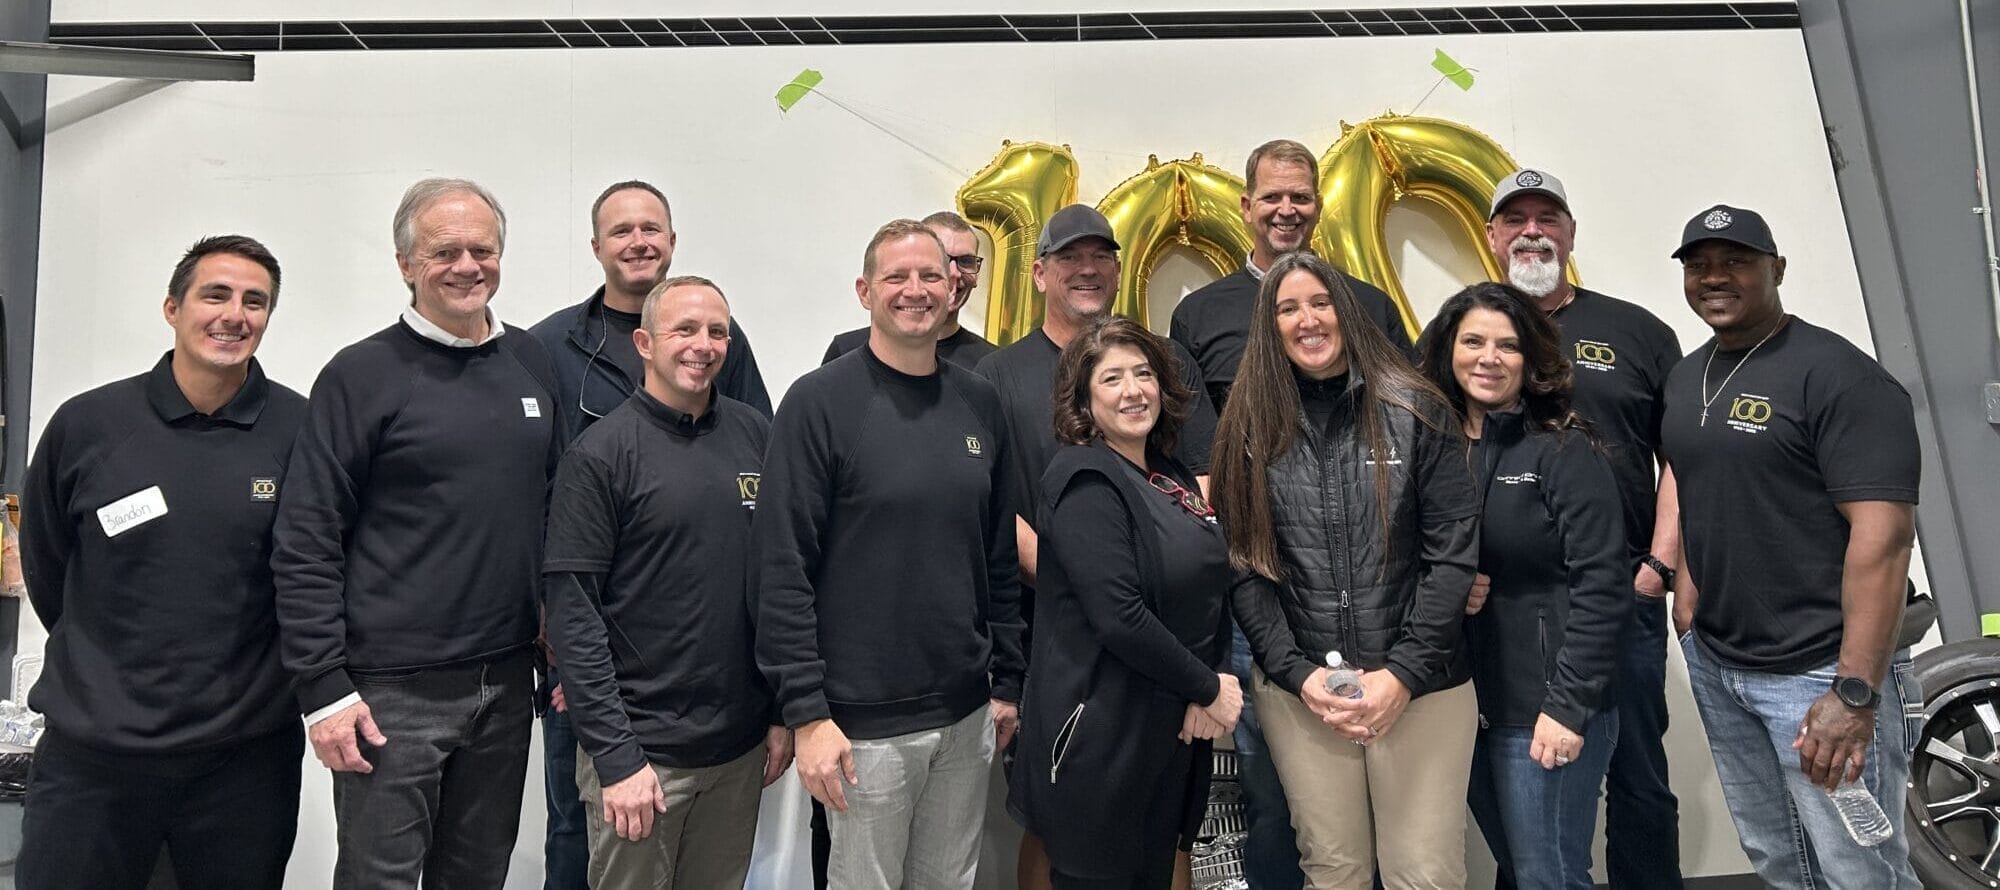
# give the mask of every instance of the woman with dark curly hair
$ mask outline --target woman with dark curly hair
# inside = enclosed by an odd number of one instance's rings
[[[1466,288],[1446,302],[1420,339],[1423,370],[1461,412],[1485,495],[1478,582],[1466,633],[1482,720],[1474,755],[1469,802],[1503,877],[1519,888],[1588,888],[1598,797],[1618,734],[1617,714],[1606,689],[1615,670],[1615,646],[1630,609],[1630,573],[1625,551],[1622,507],[1615,479],[1589,428],[1571,408],[1572,372],[1553,325],[1525,294],[1508,285],[1488,283]]]
[[[1218,428],[1210,478],[1234,566],[1246,574],[1231,603],[1258,664],[1250,693],[1291,808],[1308,885],[1317,890],[1369,888],[1377,871],[1388,890],[1464,887],[1464,800],[1477,717],[1460,640],[1477,547],[1479,503],[1457,419],[1439,389],[1418,375],[1362,309],[1340,274],[1310,253],[1279,257],[1263,280],[1238,376]],[[1327,660],[1334,654],[1360,671],[1358,679],[1329,690]]]
[[[1235,676],[1222,672],[1228,635],[1223,601],[1232,576],[1223,537],[1192,473],[1170,456],[1192,393],[1180,380],[1165,342],[1128,319],[1112,317],[1077,335],[1060,354],[1052,398],[1056,437],[1063,443],[1041,480],[1041,583],[1017,754],[1010,777],[1009,811],[1046,843],[1054,888],[1167,888],[1177,852],[1191,843],[1207,801],[1212,739],[1233,729],[1243,698]]]

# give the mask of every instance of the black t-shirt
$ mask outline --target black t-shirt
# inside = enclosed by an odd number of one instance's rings
[[[1650,550],[1656,507],[1656,475],[1654,458],[1659,448],[1662,395],[1667,376],[1682,355],[1673,330],[1645,309],[1625,301],[1579,288],[1573,301],[1552,315],[1573,368],[1575,383],[1574,407],[1595,430],[1620,488],[1632,565]],[[1659,554],[1671,562],[1673,554]]]
[[[1246,267],[1190,293],[1175,308],[1170,329],[1172,338],[1198,360],[1215,413],[1223,410],[1246,344],[1261,275],[1253,275]],[[1341,272],[1363,310],[1405,355],[1413,355],[1413,342],[1392,299],[1379,288]]]
[[[1031,521],[1038,515],[1040,480],[1058,447],[1053,425],[1052,389],[1061,350],[1039,327],[1020,340],[1001,349],[979,363],[977,372],[991,382],[999,393],[1012,441],[1010,448],[1016,490],[1021,492],[1020,514]],[[1205,391],[1199,364],[1180,345],[1169,340],[1180,380],[1197,397],[1191,398],[1188,415],[1179,433],[1174,457],[1197,474],[1207,474],[1216,421],[1214,410],[1199,394]]]
[[[965,369],[973,369],[982,358],[996,351],[997,347],[978,335],[962,327],[949,336],[937,341],[937,354],[939,358]],[[822,359],[823,365],[867,344],[870,330],[869,326],[837,334],[831,341]]]
[[[642,389],[578,437],[564,457],[551,496],[545,560],[550,636],[564,673],[564,687],[579,739],[607,784],[629,776],[649,760],[680,769],[712,766],[737,758],[761,741],[771,716],[770,693],[756,666],[748,595],[749,535],[769,425],[753,408],[719,396],[699,419],[670,408]]]
[[[1837,656],[1842,634],[1841,592],[1849,526],[1835,505],[1855,501],[1917,502],[1920,461],[1911,401],[1905,390],[1874,360],[1836,334],[1794,318],[1752,354],[1716,351],[1712,340],[1684,359],[1668,377],[1663,428],[1665,453],[1676,474],[1688,570],[1699,592],[1694,623],[1699,639],[1724,659],[1749,669],[1786,673],[1823,665]]]
[[[622,312],[605,304],[602,308],[606,334],[601,355],[634,380],[641,381],[643,386],[644,372],[643,361],[637,350],[633,335],[641,321],[641,314]]]
[[[293,440],[306,418],[306,399],[267,378],[254,360],[239,393],[212,414],[198,413],[173,379],[170,351],[149,372],[77,395],[55,411],[39,441],[22,489],[22,559],[31,603],[49,632],[45,670],[31,691],[18,691],[60,733],[89,747],[154,755],[229,747],[252,737],[297,726],[297,711],[280,658],[270,558],[273,516]]]

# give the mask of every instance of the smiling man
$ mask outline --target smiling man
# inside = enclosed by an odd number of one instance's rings
[[[1562,181],[1546,170],[1523,168],[1498,181],[1486,229],[1489,247],[1513,284],[1531,296],[1556,325],[1574,372],[1574,405],[1602,440],[1621,493],[1634,601],[1621,638],[1611,697],[1618,710],[1618,736],[1606,780],[1606,869],[1612,886],[1669,890],[1681,887],[1677,799],[1669,787],[1664,737],[1669,720],[1665,695],[1667,606],[1664,598],[1677,570],[1680,527],[1673,477],[1657,471],[1663,392],[1669,372],[1682,357],[1678,340],[1670,327],[1639,305],[1572,285],[1565,276],[1578,229]],[[1506,851],[1498,849],[1500,887],[1511,887],[1512,876]],[[1475,809],[1495,807],[1497,801],[1474,800]]]
[[[1787,313],[1779,294],[1787,267],[1761,214],[1718,204],[1690,218],[1677,251],[1687,303],[1716,336],[1673,368],[1665,392],[1664,450],[1678,481],[1686,563],[1675,589],[1674,613],[1693,693],[1741,845],[1760,878],[1770,887],[1886,890],[1920,886],[1908,860],[1905,801],[1910,772],[1909,708],[1922,708],[1909,652],[1896,646],[1905,598],[1921,464],[1911,398],[1888,372],[1845,338]],[[1888,836],[1865,846],[1849,832],[1827,791],[1852,782],[1870,794],[1888,817]]]
[[[798,774],[809,793],[827,808],[831,838],[829,885],[842,888],[972,888],[990,763],[1015,728],[1023,671],[1006,429],[998,398],[985,380],[937,357],[936,334],[952,301],[947,253],[935,233],[915,220],[895,220],[870,239],[855,290],[872,321],[868,344],[802,376],[788,391],[774,422],[752,538],[757,561],[758,661],[776,691],[785,724],[795,730]]]
[[[501,887],[517,831],[532,717],[538,583],[547,488],[564,443],[553,372],[543,347],[523,330],[501,324],[489,306],[499,284],[506,218],[489,191],[465,179],[425,179],[407,189],[392,221],[396,261],[413,299],[395,324],[343,349],[330,360],[313,386],[311,409],[282,484],[273,561],[285,658],[317,758],[332,771],[339,851],[332,884],[338,888],[413,888],[421,877],[427,886]]]
[[[303,736],[281,666],[269,559],[273,511],[291,442],[305,418],[305,398],[266,378],[254,358],[279,294],[280,265],[262,243],[230,234],[202,239],[185,253],[170,277],[163,309],[175,343],[151,371],[80,394],[57,409],[42,433],[23,485],[22,558],[32,606],[49,633],[45,670],[27,699],[49,724],[31,768],[17,876],[21,888],[144,888],[164,847],[181,886],[280,886],[295,835]]]
[[[576,439],[563,460],[552,494],[544,575],[551,643],[564,666],[567,708],[584,752],[574,775],[589,817],[589,885],[600,889],[741,887],[748,870],[762,787],[776,780],[791,762],[791,732],[771,723],[771,695],[754,659],[753,621],[746,596],[750,529],[769,425],[761,414],[713,388],[730,348],[728,304],[718,286],[705,278],[683,276],[660,281],[643,305],[635,346],[645,364],[643,387]]]
[[[970,223],[953,211],[941,210],[927,216],[921,221],[936,234],[945,248],[951,264],[953,288],[950,308],[938,332],[937,349],[941,359],[969,369],[996,349],[990,342],[959,325],[959,314],[976,287],[984,260],[980,254],[977,235]],[[871,328],[863,327],[835,335],[822,359],[822,365],[867,344]]]

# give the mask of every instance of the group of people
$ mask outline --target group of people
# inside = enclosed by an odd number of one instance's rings
[[[951,211],[885,224],[868,240],[854,289],[870,325],[833,338],[822,366],[792,383],[775,412],[721,285],[669,271],[677,238],[666,196],[639,180],[606,188],[589,215],[604,287],[526,331],[493,315],[507,228],[498,200],[473,181],[429,178],[409,188],[392,220],[395,257],[413,298],[397,322],[337,353],[305,398],[264,376],[253,357],[280,293],[278,260],[250,237],[204,238],[174,268],[163,309],[175,345],[150,372],[73,397],[46,424],[23,490],[23,555],[32,605],[50,631],[46,669],[29,701],[49,722],[33,765],[17,878],[23,887],[142,887],[163,857],[184,887],[279,887],[294,840],[304,744],[332,773],[340,888],[502,886],[516,836],[533,720],[544,721],[548,887],[730,888],[746,882],[762,790],[791,769],[814,800],[815,883],[838,888],[970,888],[990,792],[1022,826],[1022,887],[1167,888],[1177,880],[1208,802],[1213,740],[1232,735],[1250,818],[1244,868],[1252,888],[1464,887],[1466,812],[1477,821],[1507,887],[1588,887],[1601,788],[1613,887],[1680,887],[1676,806],[1662,745],[1668,600],[1731,814],[1757,874],[1773,887],[1915,887],[1901,823],[1917,692],[1898,636],[1920,464],[1909,395],[1864,352],[1783,308],[1785,261],[1758,213],[1721,204],[1694,216],[1674,250],[1689,305],[1716,336],[1684,359],[1671,329],[1644,309],[1566,280],[1577,223],[1555,175],[1525,168],[1497,183],[1487,237],[1508,279],[1459,291],[1413,341],[1390,298],[1307,251],[1319,215],[1317,159],[1300,143],[1275,139],[1250,154],[1241,209],[1255,245],[1243,268],[1184,298],[1166,338],[1113,314],[1121,247],[1102,214],[1075,204],[1043,222],[1032,273],[1047,306],[1040,328],[999,349],[957,323],[983,263],[973,228]],[[1889,840],[1850,835],[1827,792],[1857,782],[1888,812]]]

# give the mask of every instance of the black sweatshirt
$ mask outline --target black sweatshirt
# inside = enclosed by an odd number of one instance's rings
[[[997,347],[977,334],[962,328],[937,342],[937,353],[939,358],[962,368],[970,369],[975,367],[983,357],[996,351]],[[822,364],[829,363],[840,356],[868,345],[871,328],[864,327],[838,334],[831,340],[822,360]]]
[[[280,659],[269,562],[273,508],[292,442],[307,413],[304,397],[267,379],[254,359],[245,385],[211,416],[195,412],[173,379],[170,351],[150,372],[84,392],[57,408],[42,434],[24,481],[22,500],[22,561],[32,605],[49,632],[45,668],[28,701],[58,733],[91,747],[134,753],[174,753],[223,747],[297,724]]]
[[[1616,665],[1616,647],[1632,604],[1622,498],[1607,458],[1579,431],[1554,432],[1535,426],[1519,411],[1487,414],[1474,456],[1485,490],[1479,569],[1491,577],[1491,592],[1483,609],[1465,622],[1481,713],[1492,726],[1532,726],[1543,712],[1579,735],[1604,707]]]
[[[776,691],[785,724],[794,728],[829,716],[852,738],[881,738],[949,725],[993,698],[1018,702],[1023,674],[1012,495],[1007,475],[1004,418],[992,387],[969,371],[941,361],[935,374],[919,377],[897,372],[863,347],[805,375],[791,386],[774,421],[753,533],[758,597],[758,662]]]
[[[670,408],[642,389],[579,436],[563,459],[551,497],[544,575],[551,642],[558,658],[570,716],[581,744],[605,786],[634,775],[650,761],[676,768],[708,767],[735,760],[763,740],[772,715],[770,693],[755,663],[753,625],[748,596],[749,534],[769,425],[754,408],[719,396],[699,418]]]
[[[560,403],[554,398],[553,373],[541,344],[517,327],[478,347],[451,347],[427,339],[401,321],[336,353],[313,386],[309,421],[299,437],[280,493],[273,559],[285,664],[292,671],[301,709],[308,714],[355,691],[348,674],[441,666],[481,660],[530,645],[537,637],[536,597],[547,487],[561,453]]]

